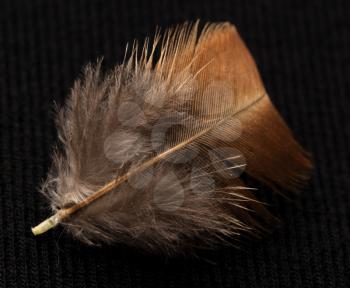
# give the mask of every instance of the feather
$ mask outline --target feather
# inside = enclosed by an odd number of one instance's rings
[[[32,229],[34,234],[40,234],[60,223],[75,237],[88,244],[120,243],[143,248],[150,251],[162,251],[170,253],[189,247],[212,247],[221,243],[230,243],[229,239],[237,240],[241,234],[256,235],[275,219],[256,197],[254,189],[247,186],[242,179],[242,172],[276,191],[297,191],[307,179],[311,166],[308,156],[294,138],[268,97],[255,64],[234,26],[228,23],[208,24],[198,33],[198,22],[194,24],[184,24],[166,31],[162,37],[158,32],[151,45],[147,38],[140,52],[136,41],[132,48],[130,57],[105,76],[101,71],[101,61],[86,67],[82,79],[76,82],[64,107],[58,111],[57,123],[61,147],[55,150],[52,168],[41,190],[48,197],[54,215]]]

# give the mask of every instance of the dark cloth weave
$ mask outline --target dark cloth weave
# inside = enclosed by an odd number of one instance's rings
[[[226,0],[222,1],[91,1],[61,0],[52,1],[32,0],[21,1],[12,0],[0,2],[0,288],[34,287],[124,287],[294,287],[349,287],[350,259],[350,109],[350,30],[350,6],[348,1],[279,1]],[[51,147],[57,138],[54,124],[53,103],[63,104],[74,81],[79,76],[84,65],[103,55],[105,69],[112,67],[123,58],[125,44],[136,38],[142,40],[146,35],[153,34],[157,25],[164,28],[176,23],[199,18],[203,21],[229,21],[235,24],[255,58],[271,98],[299,140],[313,156],[315,168],[310,185],[304,189],[297,201],[275,201],[274,208],[283,220],[281,227],[260,241],[246,241],[241,249],[224,248],[202,253],[196,258],[191,257],[165,258],[147,255],[126,247],[88,247],[73,240],[60,227],[40,237],[33,237],[29,228],[49,215],[47,201],[36,191],[50,166]]]

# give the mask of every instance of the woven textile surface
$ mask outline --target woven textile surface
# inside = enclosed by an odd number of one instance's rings
[[[66,0],[46,1],[39,0],[21,1],[12,0],[0,2],[0,288],[43,287],[121,287],[125,288],[144,287],[346,287],[350,286],[350,56],[350,6],[347,1],[269,1],[202,1],[70,1]],[[310,183],[295,201],[278,199],[272,202],[273,209],[283,221],[281,227],[259,241],[245,240],[241,249],[225,248],[199,253],[198,257],[183,257],[167,258],[148,255],[127,247],[89,247],[74,240],[59,227],[39,237],[34,237],[29,229],[50,214],[46,200],[37,191],[50,166],[51,148],[57,139],[53,111],[54,103],[63,104],[75,79],[80,75],[84,65],[103,56],[103,67],[107,70],[122,61],[126,42],[152,35],[158,26],[163,28],[189,20],[196,20],[207,21],[229,21],[235,24],[257,62],[268,93],[297,138],[312,156],[315,167]]]

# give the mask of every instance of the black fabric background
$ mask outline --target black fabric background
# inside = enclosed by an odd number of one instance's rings
[[[350,145],[349,96],[350,75],[349,42],[350,7],[347,1],[248,1],[130,1],[17,1],[13,0],[0,2],[0,256],[0,287],[131,287],[349,287],[350,258],[350,178]],[[297,202],[276,201],[276,208],[285,223],[282,227],[261,241],[246,241],[241,249],[225,248],[203,253],[197,258],[164,258],[146,255],[125,247],[90,248],[74,241],[59,228],[40,237],[32,237],[30,227],[48,216],[47,203],[36,190],[49,168],[51,146],[56,139],[52,109],[54,100],[61,105],[84,64],[104,55],[104,68],[110,68],[122,60],[126,42],[152,34],[158,25],[163,28],[175,23],[198,18],[207,21],[230,21],[236,25],[255,58],[272,99],[300,141],[313,156],[315,169],[311,183],[303,192]]]

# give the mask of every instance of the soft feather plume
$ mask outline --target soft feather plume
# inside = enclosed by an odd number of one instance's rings
[[[101,74],[101,63],[86,68],[82,79],[77,81],[65,106],[58,112],[59,137],[63,148],[55,153],[53,166],[42,188],[43,193],[49,198],[54,215],[33,229],[34,234],[40,234],[60,223],[77,238],[89,244],[122,243],[155,251],[174,252],[180,248],[197,246],[209,247],[246,232],[255,234],[274,219],[254,195],[253,189],[245,186],[239,175],[244,172],[275,190],[297,190],[306,179],[310,166],[309,160],[268,98],[254,62],[234,26],[227,23],[206,25],[198,37],[197,24],[191,25],[186,24],[167,31],[163,37],[157,35],[150,46],[147,39],[140,54],[135,44],[129,59],[105,76]],[[153,56],[160,45],[158,60]]]

